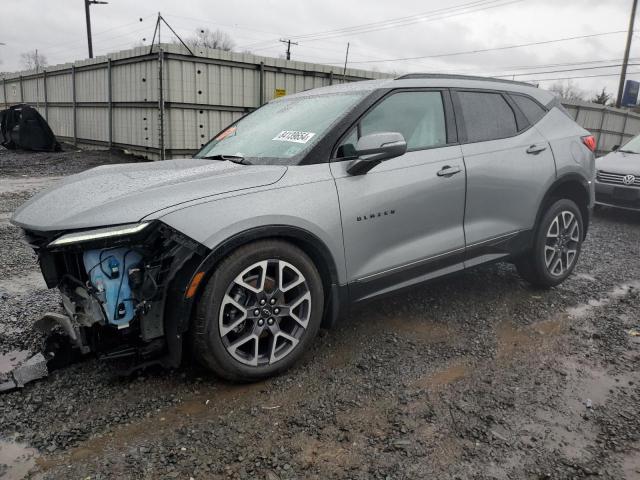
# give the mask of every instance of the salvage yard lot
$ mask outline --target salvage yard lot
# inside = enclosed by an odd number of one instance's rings
[[[323,332],[299,366],[277,378],[251,385],[231,385],[190,364],[176,371],[150,370],[129,378],[119,378],[109,366],[93,358],[52,373],[49,378],[18,391],[0,395],[0,476],[17,477],[31,467],[34,478],[262,478],[501,479],[640,478],[640,336],[640,217],[638,213],[601,210],[594,216],[576,273],[562,285],[549,291],[535,290],[520,280],[512,266],[499,264],[466,272],[357,307],[333,331]],[[0,151],[0,365],[21,350],[37,351],[42,339],[29,328],[42,312],[59,310],[59,294],[44,287],[33,255],[20,241],[19,230],[8,223],[11,212],[32,194],[64,176],[99,164],[132,161],[125,156],[96,151],[28,154]]]

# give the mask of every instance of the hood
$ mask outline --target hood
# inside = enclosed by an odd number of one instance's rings
[[[87,228],[137,222],[156,211],[182,203],[244,189],[269,185],[277,182],[286,173],[286,166],[246,166],[224,161],[196,159],[162,161],[102,166],[68,177],[50,188],[36,195],[16,210],[10,221],[16,225],[29,230],[44,231]]]
[[[621,152],[617,151],[609,153],[609,154],[596,160],[596,169],[611,173],[640,175],[640,154]]]

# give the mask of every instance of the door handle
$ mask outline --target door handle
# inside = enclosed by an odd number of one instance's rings
[[[534,144],[527,148],[526,153],[529,154],[537,154],[543,151],[547,148],[545,145],[536,145]]]
[[[437,172],[438,177],[449,177],[453,175],[461,172],[461,168],[458,166],[449,166],[447,165]]]

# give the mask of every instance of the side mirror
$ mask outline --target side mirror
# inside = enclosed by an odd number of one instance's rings
[[[381,132],[364,136],[359,139],[356,146],[356,153],[359,158],[353,161],[346,171],[352,175],[361,175],[366,173],[383,161],[403,155],[407,149],[407,144],[402,134],[397,132]]]
[[[615,145],[612,147],[612,151],[617,151],[620,147],[620,145]]]

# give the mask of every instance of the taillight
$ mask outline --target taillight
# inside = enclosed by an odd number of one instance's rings
[[[584,144],[590,151],[595,152],[596,150],[596,141],[594,137],[595,136],[590,135],[582,137],[582,140]]]

